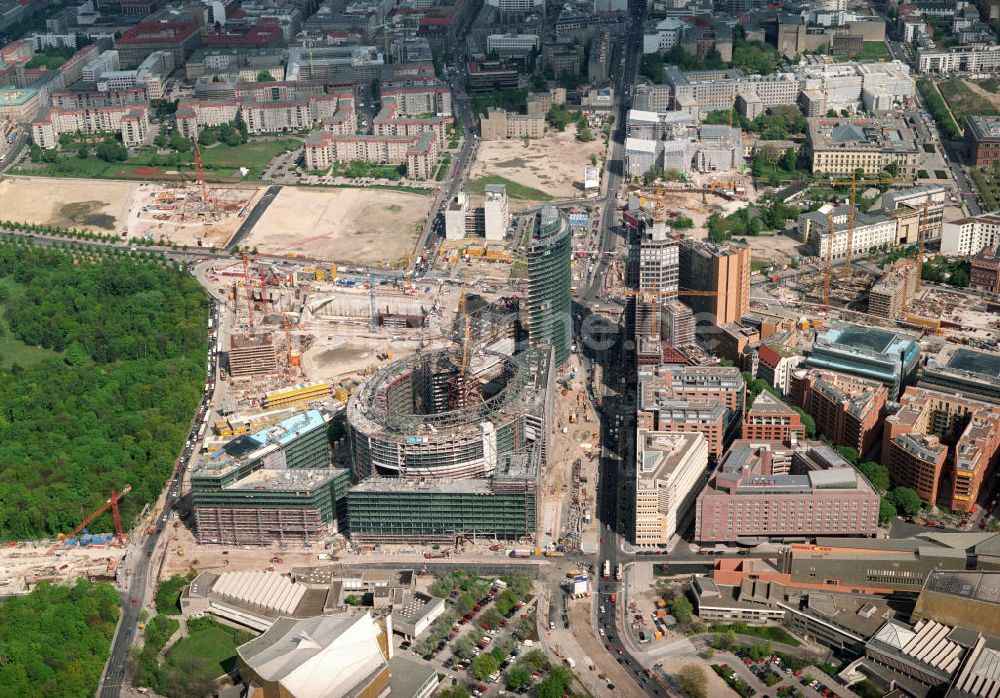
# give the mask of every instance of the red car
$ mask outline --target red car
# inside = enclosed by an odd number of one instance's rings
[[[623,655],[623,650],[620,646],[618,649],[617,647],[617,652],[619,655]]]

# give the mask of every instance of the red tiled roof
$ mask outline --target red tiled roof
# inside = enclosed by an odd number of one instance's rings
[[[769,368],[774,369],[778,364],[782,358],[774,349],[767,345],[762,345],[758,350],[758,360]]]
[[[129,29],[114,44],[121,45],[149,43],[157,43],[170,44],[187,38],[198,30],[197,24],[193,22],[170,22],[166,23],[154,22],[142,22]]]

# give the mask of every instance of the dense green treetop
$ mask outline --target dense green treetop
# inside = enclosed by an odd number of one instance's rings
[[[109,490],[131,483],[134,491],[121,501],[125,521],[159,493],[180,451],[205,378],[207,301],[197,282],[185,272],[164,262],[123,256],[81,258],[63,250],[0,243],[0,277],[24,290],[16,301],[5,303],[5,319],[15,339],[52,350],[62,355],[26,369],[15,364],[0,371],[0,540],[50,536],[69,531],[107,499]],[[91,531],[111,530],[109,514],[91,524]]]
[[[81,578],[73,587],[53,586],[43,581],[28,596],[14,598],[0,605],[0,694],[25,698],[36,697],[88,696],[94,694],[108,653],[120,610],[120,599],[109,584],[95,584]]]

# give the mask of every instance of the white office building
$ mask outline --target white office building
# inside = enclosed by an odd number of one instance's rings
[[[637,433],[635,515],[634,544],[640,546],[667,545],[678,529],[681,522],[696,500],[700,479],[708,464],[708,445],[703,433],[668,433],[639,429]]]
[[[486,240],[503,240],[510,225],[511,218],[505,185],[499,184],[486,184],[485,189],[484,216],[485,236]]]

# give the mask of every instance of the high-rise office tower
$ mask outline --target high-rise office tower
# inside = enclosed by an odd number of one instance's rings
[[[739,321],[749,310],[751,258],[751,247],[730,242],[721,245],[703,241],[685,239],[680,242],[679,255],[679,286],[684,289],[707,292],[712,295],[681,295],[682,299],[695,313],[696,324],[700,327],[710,324],[717,326]]]
[[[540,346],[549,345],[554,348],[556,366],[561,365],[568,359],[572,337],[571,292],[571,260],[572,244],[570,230],[565,216],[554,206],[545,205],[536,216],[527,246],[529,287],[528,296],[528,316],[529,336],[532,343]]]

